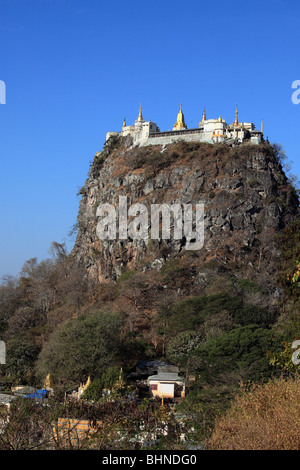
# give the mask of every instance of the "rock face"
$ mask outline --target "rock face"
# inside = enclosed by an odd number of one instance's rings
[[[295,190],[288,182],[270,144],[229,146],[182,142],[164,147],[131,148],[130,141],[118,137],[109,139],[103,151],[96,154],[87,180],[80,192],[82,196],[78,218],[78,233],[73,253],[77,261],[85,266],[89,277],[102,283],[116,279],[127,270],[145,272],[151,270],[160,271],[166,262],[189,255],[185,249],[185,240],[176,240],[173,236],[168,240],[146,240],[132,240],[100,241],[96,231],[98,220],[96,213],[99,204],[108,203],[118,206],[119,196],[128,196],[128,206],[140,202],[150,209],[150,204],[204,204],[204,247],[196,252],[190,252],[190,265],[195,266],[193,280],[203,274],[205,264],[215,261],[221,267],[233,269],[241,276],[261,282],[274,272],[280,256],[277,235],[288,222],[299,214],[299,205]]]

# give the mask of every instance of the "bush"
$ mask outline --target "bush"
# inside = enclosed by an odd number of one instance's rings
[[[280,378],[263,385],[253,385],[249,391],[244,387],[233,403],[231,408],[216,422],[213,434],[207,442],[207,447],[216,450],[300,450],[300,436],[299,432],[300,424],[300,382],[299,377],[295,380],[291,378],[287,379]]]
[[[237,323],[244,326],[251,324],[255,324],[259,325],[263,327],[268,327],[273,324],[276,318],[275,313],[265,308],[252,305],[246,305],[242,309],[235,312],[234,319]]]
[[[196,297],[181,301],[170,306],[161,307],[158,313],[159,332],[163,329],[171,339],[178,333],[189,330],[191,331],[195,330],[210,316],[217,314],[221,311],[225,310],[229,313],[233,314],[242,308],[242,300],[237,297],[233,297],[223,293],[217,294],[218,295]]]
[[[237,371],[240,379],[247,380],[259,380],[261,376],[270,377],[272,370],[266,352],[272,350],[274,346],[272,342],[270,330],[261,328],[256,325],[247,325],[247,326],[235,328],[228,333],[208,341],[193,352],[190,361],[191,367],[193,367],[195,372],[201,376],[201,380],[208,383],[214,383],[221,377],[233,371]]]

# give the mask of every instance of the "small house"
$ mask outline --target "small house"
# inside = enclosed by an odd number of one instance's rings
[[[178,375],[178,373],[159,371],[158,374],[153,375],[148,377],[148,381],[150,396],[164,398],[169,398],[173,399],[176,398],[185,397],[185,383],[183,378]]]

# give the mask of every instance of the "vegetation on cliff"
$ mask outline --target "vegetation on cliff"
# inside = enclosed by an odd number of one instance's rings
[[[5,278],[0,287],[0,337],[7,343],[7,365],[1,367],[2,379],[15,384],[40,385],[49,372],[56,390],[64,390],[86,380],[89,374],[94,382],[94,393],[105,381],[104,372],[109,367],[113,372],[123,367],[125,375],[133,371],[139,359],[165,359],[178,366],[188,381],[188,396],[178,407],[178,412],[187,417],[201,441],[210,434],[216,418],[226,411],[239,388],[240,382],[265,382],[283,372],[285,346],[300,337],[300,224],[297,192],[282,170],[282,150],[267,143],[258,146],[244,145],[232,148],[224,145],[194,144],[180,143],[163,148],[130,148],[130,142],[115,139],[95,156],[85,185],[81,190],[77,240],[71,254],[66,253],[64,245],[53,243],[50,258],[38,263],[35,258],[26,262],[18,278]],[[200,199],[205,205],[205,246],[200,252],[184,250],[175,239],[165,240],[100,242],[96,235],[96,208],[102,202],[116,202],[119,194],[127,194],[131,202],[156,203],[197,203]],[[224,426],[223,420],[219,426],[213,445]]]

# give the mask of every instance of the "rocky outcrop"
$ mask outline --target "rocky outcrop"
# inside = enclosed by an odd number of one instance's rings
[[[132,148],[129,141],[120,138],[109,139],[102,152],[96,154],[86,182],[80,192],[82,196],[78,216],[78,234],[73,251],[76,260],[85,266],[89,277],[102,283],[117,279],[124,272],[130,270],[143,272],[161,270],[165,263],[172,259],[176,260],[185,255],[185,239],[177,240],[173,237],[169,240],[132,240],[100,241],[96,233],[97,220],[96,211],[99,204],[108,203],[118,205],[119,196],[127,196],[129,205],[140,202],[150,208],[150,204],[196,204],[203,203],[205,210],[204,247],[191,255],[190,264],[195,266],[195,278],[205,271],[204,266],[214,260],[221,267],[235,270],[240,276],[259,281],[274,272],[280,256],[277,235],[288,222],[299,213],[297,196],[294,189],[288,182],[271,146],[267,143],[256,145],[243,144],[237,147],[199,143],[186,143],[182,142],[164,147]]]

